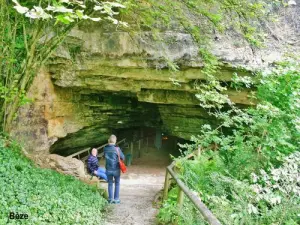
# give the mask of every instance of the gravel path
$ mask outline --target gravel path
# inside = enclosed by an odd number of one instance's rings
[[[163,187],[166,166],[171,162],[167,152],[150,149],[148,153],[143,154],[141,158],[133,160],[134,165],[128,167],[128,172],[122,175],[121,180],[121,189],[120,194],[121,204],[117,205],[111,205],[108,211],[105,225],[151,225],[156,224],[156,215],[158,211],[153,205],[153,202],[156,195]],[[107,188],[107,184],[102,184],[105,188]]]

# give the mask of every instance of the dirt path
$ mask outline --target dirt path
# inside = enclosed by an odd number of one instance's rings
[[[155,224],[157,211],[158,211],[153,205],[153,201],[156,195],[163,187],[166,166],[170,163],[169,156],[167,152],[150,149],[148,153],[144,153],[142,157],[133,161],[134,164],[128,168],[128,172],[121,177],[121,189],[120,194],[121,204],[117,205],[111,205],[106,221],[105,225],[151,225]]]

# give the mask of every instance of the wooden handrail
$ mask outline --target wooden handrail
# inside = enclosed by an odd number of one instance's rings
[[[85,161],[88,157],[89,156],[85,156],[81,158],[79,158],[80,154],[85,153],[83,152],[88,152],[92,149],[91,148],[88,148],[84,149],[78,152],[72,154],[66,157],[75,157],[77,156],[79,160]],[[131,141],[130,148],[131,153],[133,154],[133,143],[139,142],[139,149],[138,147],[139,151],[141,148],[140,144],[141,144],[140,142],[145,139],[147,140],[147,150],[148,148],[148,138],[150,137],[145,137],[143,138],[142,138],[136,141],[135,142]],[[105,147],[108,144],[103,144],[105,145],[102,145],[96,148],[98,150],[98,154],[97,157],[103,157],[104,153],[103,152],[99,153],[99,150]],[[121,143],[126,141],[126,138],[125,138],[115,144],[121,144]],[[141,153],[142,152],[139,152],[139,157]]]
[[[166,200],[168,196],[168,191],[170,184],[170,176],[172,176],[179,188],[177,203],[178,203],[179,207],[181,207],[183,203],[183,193],[186,195],[195,206],[202,215],[205,220],[211,225],[221,225],[221,223],[213,214],[201,200],[198,196],[193,193],[180,179],[174,171],[173,169],[175,165],[174,161],[172,164],[167,167],[164,188],[164,192],[163,199]],[[187,159],[192,157],[195,156],[195,152],[185,157]],[[200,153],[200,149],[198,149],[197,152]]]
[[[73,157],[81,154],[82,153],[86,152],[92,148],[87,148],[85,149],[84,149],[78,152],[74,153],[73,154],[68,156],[69,157]]]
[[[91,148],[88,148],[84,149],[80,151],[70,155],[67,157],[74,157],[79,155],[90,150],[91,150]],[[107,144],[103,144],[105,145],[101,145],[101,146],[96,148],[97,150],[101,150],[100,149],[105,147]],[[119,144],[125,141],[127,139],[125,138],[120,141],[115,144]],[[101,154],[100,152],[97,156],[99,157],[100,153]],[[84,160],[84,158],[87,158],[85,157],[81,159]]]

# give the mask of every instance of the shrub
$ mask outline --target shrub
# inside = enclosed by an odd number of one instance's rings
[[[283,64],[272,70],[263,72],[257,88],[256,97],[258,101],[255,106],[244,109],[240,109],[233,104],[227,106],[227,110],[217,102],[215,112],[211,109],[210,115],[215,115],[220,124],[216,129],[209,125],[204,125],[197,136],[192,137],[193,144],[186,144],[180,146],[187,149],[186,155],[200,146],[201,154],[195,161],[185,160],[182,156],[177,161],[182,179],[190,188],[198,193],[202,200],[212,211],[223,224],[300,224],[300,198],[299,185],[300,163],[299,159],[300,129],[300,66],[298,62],[293,64]],[[177,216],[177,222],[186,217],[179,212],[172,210],[172,204],[168,204],[169,212],[173,213],[173,217]],[[193,216],[189,216],[191,222],[197,224]],[[246,87],[250,83],[247,79]],[[193,206],[185,206],[189,209]]]

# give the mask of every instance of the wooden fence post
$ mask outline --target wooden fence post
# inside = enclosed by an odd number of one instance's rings
[[[197,157],[199,158],[201,154],[201,146],[200,145],[198,146]]]
[[[178,185],[178,191],[177,204],[179,208],[181,208],[183,204],[184,197],[184,193],[180,187]]]
[[[164,187],[163,200],[167,200],[168,196],[168,191],[170,184],[170,173],[168,172],[168,168],[166,171],[165,182]]]
[[[133,142],[131,142],[130,146],[130,150],[132,159],[133,159]]]
[[[146,139],[146,151],[148,154],[148,136]]]
[[[170,186],[171,181],[171,177],[175,181],[178,187],[177,205],[179,209],[183,206],[184,199],[185,195],[194,205],[197,209],[202,215],[205,220],[211,225],[222,225],[218,219],[215,216],[207,207],[196,194],[195,194],[186,186],[184,182],[180,180],[176,173],[173,169],[175,167],[175,160],[172,164],[167,167],[166,172],[164,188],[163,197],[163,201],[167,200],[168,196],[168,190]],[[188,159],[195,156],[198,153],[196,149],[194,152],[185,157],[186,158]],[[201,154],[201,148],[197,148],[200,152]]]
[[[141,138],[138,142],[138,150],[139,148],[138,155],[139,159],[141,156]]]

